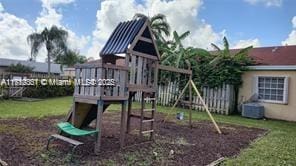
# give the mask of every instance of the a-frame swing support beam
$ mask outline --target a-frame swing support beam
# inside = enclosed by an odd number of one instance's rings
[[[213,117],[208,108],[208,107],[201,96],[200,93],[197,88],[195,84],[192,80],[193,79],[190,79],[185,86],[179,96],[171,109],[172,110],[174,109],[185,92],[188,86],[190,85],[190,89],[192,86],[197,95],[200,100],[201,100],[202,104],[211,120],[215,127],[215,128],[219,134],[223,134],[222,133],[219,127]],[[189,119],[190,127],[192,127],[192,110],[190,106],[190,114]],[[166,116],[165,120],[165,122],[167,118]],[[189,100],[192,101],[192,99]],[[191,102],[190,104],[192,104]]]

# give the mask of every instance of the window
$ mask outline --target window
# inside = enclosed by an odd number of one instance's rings
[[[257,80],[257,92],[259,101],[271,102],[276,103],[287,103],[287,92],[288,84],[287,77],[279,77],[263,76],[259,76]]]

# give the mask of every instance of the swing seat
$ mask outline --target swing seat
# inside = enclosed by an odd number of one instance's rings
[[[68,122],[62,122],[57,124],[58,128],[65,133],[66,133],[72,136],[84,136],[94,134],[100,132],[97,130],[82,130],[75,127],[71,124]]]
[[[60,122],[62,123],[58,123],[57,125],[60,131],[61,131],[71,136],[85,136],[97,133],[100,131],[96,130],[82,130],[75,127],[71,124],[68,122]],[[83,145],[84,143],[58,134],[52,134],[48,139],[48,140],[46,147],[47,151],[49,148],[50,141],[54,139],[58,139],[69,143],[73,146],[71,153],[71,161],[75,150],[78,146]]]

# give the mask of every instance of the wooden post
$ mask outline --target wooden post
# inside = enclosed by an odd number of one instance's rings
[[[212,116],[209,110],[208,109],[208,108],[201,96],[193,81],[191,79],[190,81],[194,89],[201,101],[206,110],[207,113],[214,125],[219,134],[223,134],[222,133],[219,127]]]
[[[130,117],[132,105],[132,97],[134,93],[130,92],[129,93],[128,105],[127,120],[127,124],[126,133],[129,133],[130,131],[130,118],[132,117]]]
[[[103,100],[99,100],[97,106],[97,113],[96,126],[96,130],[98,130],[99,131],[96,138],[95,147],[95,154],[98,154],[100,151],[101,141],[102,125],[102,115],[104,107],[104,102]]]
[[[77,101],[76,103],[74,99],[74,103],[73,101],[74,104],[72,112],[72,117],[71,122],[73,126],[75,126],[76,118],[76,114],[78,105]]]
[[[121,106],[122,107],[121,110],[121,119],[120,134],[120,148],[123,148],[125,144],[125,138],[126,134],[125,132],[127,131],[125,131],[127,123],[126,125],[126,105],[127,101],[122,101]]]
[[[141,111],[140,126],[140,135],[141,139],[143,136],[143,132],[142,134],[143,129],[143,125],[144,115],[144,111],[143,111],[145,108],[145,100],[144,102],[145,98],[144,93],[142,90],[141,99]]]

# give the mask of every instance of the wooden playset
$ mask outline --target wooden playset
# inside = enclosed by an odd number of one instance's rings
[[[158,69],[188,74],[192,74],[191,70],[180,69],[168,66],[159,65],[160,57],[148,20],[146,19],[137,19],[131,21],[121,22],[115,29],[100,53],[101,63],[76,65],[75,74],[77,80],[88,80],[86,79],[101,81],[99,86],[98,83],[94,85],[76,84],[75,86],[73,106],[67,117],[67,122],[60,123],[58,126],[62,133],[66,133],[69,136],[83,136],[93,134],[96,136],[95,147],[95,153],[100,152],[101,138],[102,118],[103,112],[107,109],[110,104],[121,104],[120,142],[120,147],[124,146],[125,135],[130,132],[130,124],[131,118],[140,118],[139,131],[140,137],[147,133],[152,141],[154,134],[154,118],[156,110],[156,106],[158,75]],[[63,135],[55,134],[50,137],[49,141],[52,139],[61,139],[74,145],[73,150],[82,143],[67,137]],[[139,110],[132,107],[132,98],[137,92],[141,92],[141,106]],[[94,120],[96,120],[96,130],[88,131],[82,129],[90,124]],[[138,111],[137,115],[132,113]],[[145,102],[147,99],[152,102]],[[109,82],[112,86],[108,86]],[[150,103],[150,107],[146,106]]]

